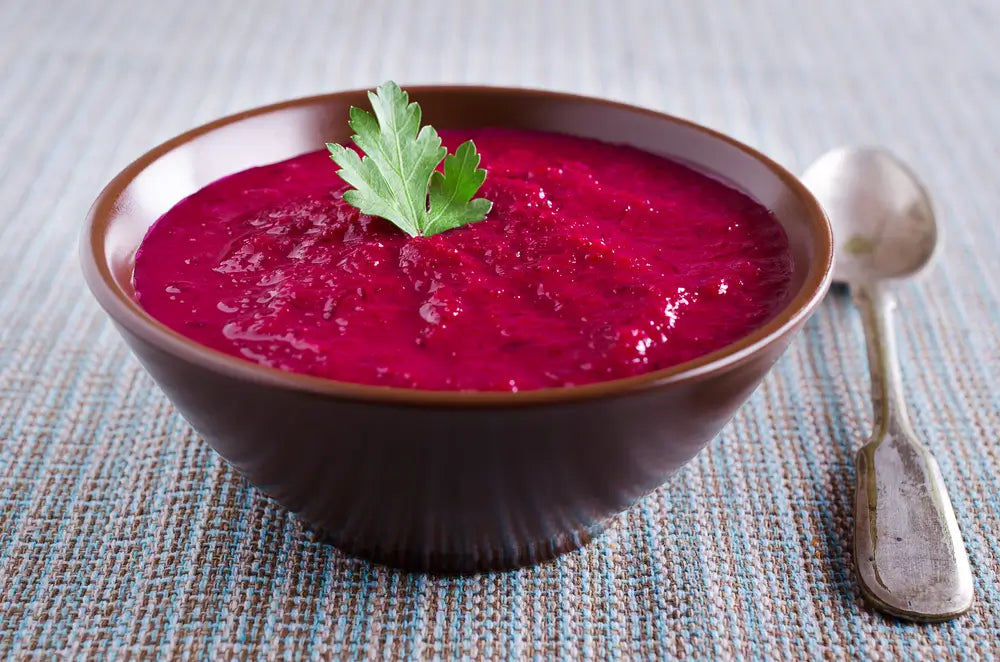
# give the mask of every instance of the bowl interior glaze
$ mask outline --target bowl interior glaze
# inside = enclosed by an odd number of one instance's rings
[[[412,99],[420,102],[425,123],[452,128],[498,126],[559,132],[637,147],[685,162],[751,195],[775,213],[787,234],[794,263],[789,302],[771,321],[734,343],[680,365],[634,377],[567,389],[544,389],[519,393],[441,393],[359,385],[288,373],[249,363],[191,342],[149,316],[137,303],[132,281],[135,251],[150,226],[177,202],[215,180],[241,170],[286,159],[350,137],[346,121],[350,105],[367,105],[366,91],[354,91],[294,100],[240,113],[194,129],[151,150],[129,166],[105,188],[91,210],[83,251],[84,268],[96,296],[106,309],[113,308],[133,330],[151,335],[174,351],[253,378],[275,381],[323,393],[353,394],[360,397],[459,406],[465,403],[551,401],[605,394],[610,390],[694,375],[717,363],[739,359],[749,349],[798,321],[819,300],[828,286],[832,249],[829,224],[817,202],[796,177],[760,153],[725,136],[685,120],[618,103],[558,93],[518,89],[448,86],[408,88]]]

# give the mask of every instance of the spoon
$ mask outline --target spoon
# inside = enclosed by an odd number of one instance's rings
[[[888,282],[915,275],[929,263],[935,251],[938,233],[929,196],[911,171],[893,156],[874,148],[841,147],[822,156],[807,169],[802,179],[826,210],[834,229],[835,249],[834,280],[848,285],[862,316],[871,378],[874,426],[870,439],[857,453],[854,555],[862,595],[874,608],[899,618],[916,621],[944,621],[969,611],[973,601],[972,575],[960,531],[936,460],[918,439],[907,416],[891,323],[895,302],[885,287]]]

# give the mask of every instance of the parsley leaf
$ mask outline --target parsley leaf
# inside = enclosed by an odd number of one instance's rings
[[[435,129],[430,126],[420,127],[421,111],[417,103],[409,103],[408,94],[391,80],[368,94],[375,116],[357,107],[351,107],[349,125],[355,132],[351,139],[364,152],[364,156],[339,144],[326,143],[332,159],[340,168],[338,175],[353,188],[344,193],[344,200],[364,213],[385,218],[412,236],[428,236],[484,219],[493,203],[483,198],[472,199],[485,180],[487,171],[478,168],[480,156],[471,140],[462,144],[453,155],[448,155]],[[443,173],[436,169],[444,159]]]
[[[473,141],[469,140],[458,147],[454,155],[448,155],[444,160],[443,173],[435,170],[431,175],[429,186],[429,196],[430,206],[425,234],[436,234],[451,228],[482,220],[492,207],[492,202],[483,198],[471,199],[485,181],[486,171],[478,168],[480,156],[477,152]]]

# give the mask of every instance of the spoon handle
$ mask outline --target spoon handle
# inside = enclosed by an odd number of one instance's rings
[[[855,563],[863,596],[873,607],[896,617],[917,621],[941,621],[958,616],[970,609],[973,599],[972,577],[966,551],[938,464],[913,433],[903,401],[900,372],[891,325],[891,313],[895,306],[892,297],[875,283],[851,286],[854,298],[862,314],[872,386],[874,428],[870,442],[860,449],[856,457],[857,481],[855,512]]]

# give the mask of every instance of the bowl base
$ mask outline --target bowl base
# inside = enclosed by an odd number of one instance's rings
[[[366,541],[339,536],[316,525],[307,525],[319,539],[324,541],[346,554],[363,560],[409,572],[443,575],[461,575],[488,572],[508,571],[545,562],[585,546],[604,532],[607,523],[601,522],[545,541],[525,543],[508,547],[499,547],[484,545],[473,545],[467,550],[460,552],[398,547],[392,548]]]

